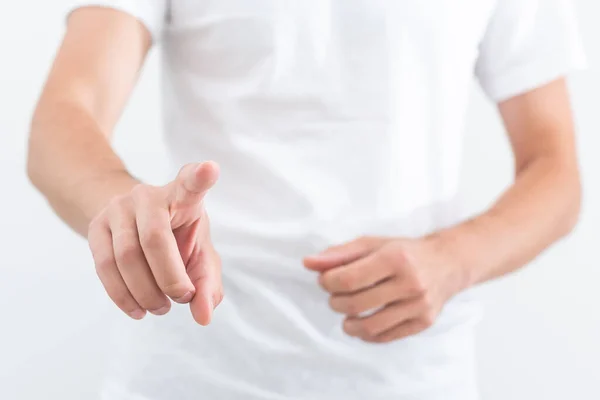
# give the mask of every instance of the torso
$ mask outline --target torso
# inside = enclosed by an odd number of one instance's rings
[[[216,313],[214,324],[207,329],[193,326],[186,309],[176,308],[169,316],[139,323],[122,350],[124,356],[114,371],[118,381],[142,394],[160,395],[162,387],[177,385],[183,395],[162,398],[267,399],[368,399],[471,400],[474,396],[472,325],[474,318],[472,303],[464,296],[449,304],[435,327],[413,338],[388,345],[371,345],[346,337],[341,330],[341,317],[328,310],[326,297],[316,283],[316,278],[300,266],[302,256],[365,234],[418,236],[458,220],[457,199],[463,122],[480,42],[496,0],[255,0],[171,0],[170,22],[164,40],[164,98],[167,141],[175,165],[212,159],[221,165],[221,179],[207,200],[215,244],[222,256],[227,297]]]

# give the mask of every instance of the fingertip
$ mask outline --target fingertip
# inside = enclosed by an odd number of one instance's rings
[[[311,270],[318,271],[322,271],[331,268],[340,264],[340,257],[334,254],[321,253],[321,254],[307,256],[303,258],[303,263],[305,267]]]
[[[318,270],[319,263],[317,258],[316,260],[314,256],[305,256],[302,261],[305,268],[312,270]]]
[[[133,319],[136,320],[140,320],[144,318],[147,312],[141,309],[137,309],[127,314]]]
[[[157,309],[153,310],[149,310],[150,313],[157,316],[163,315],[169,312],[171,308],[171,304],[169,301],[168,303],[161,307]]]
[[[210,161],[197,164],[191,172],[187,174],[182,182],[183,182],[184,187],[187,191],[196,195],[204,195],[206,191],[213,187],[218,179],[219,173],[219,169],[216,163]]]
[[[196,178],[201,179],[204,181],[210,182],[212,185],[218,178],[220,171],[219,165],[213,161],[207,161],[199,164],[195,170],[195,174]]]
[[[219,167],[215,162],[209,161],[205,162],[192,164],[187,164],[181,169],[177,179],[176,179],[179,183],[174,187],[177,188],[182,185],[185,193],[175,198],[180,200],[190,194],[193,194],[195,199],[201,198],[205,193],[208,190],[215,184],[218,179],[219,173]]]
[[[219,172],[219,164],[216,162],[212,160],[209,160],[204,162],[200,165],[204,165],[206,167],[204,168],[209,168],[216,172]]]
[[[201,315],[194,315],[194,319],[199,325],[203,326],[207,326],[210,324],[212,317],[212,312],[206,312]]]
[[[200,325],[205,326],[209,325],[212,319],[212,314],[214,306],[212,304],[212,300],[208,299],[204,299],[205,301],[200,302],[190,303],[190,308],[193,317],[196,322]]]

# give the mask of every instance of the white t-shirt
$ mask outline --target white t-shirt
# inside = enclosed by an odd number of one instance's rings
[[[222,257],[226,296],[209,328],[195,325],[186,307],[177,306],[165,317],[125,322],[116,338],[117,350],[107,377],[104,400],[240,399],[249,400],[359,400],[476,400],[472,328],[477,318],[477,308],[467,292],[447,304],[436,324],[422,334],[386,345],[369,344],[346,336],[341,329],[342,316],[328,309],[327,296],[317,285],[315,275],[302,267],[301,257],[366,234],[418,236],[459,221],[459,178],[464,117],[474,74],[491,100],[500,101],[552,81],[584,63],[571,3],[564,0],[117,0],[81,1],[78,3],[111,6],[138,17],[162,46],[165,135],[175,171],[184,163],[213,160],[221,165],[221,179],[207,199],[215,244]]]

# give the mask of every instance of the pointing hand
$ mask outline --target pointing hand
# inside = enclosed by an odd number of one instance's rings
[[[128,193],[114,198],[89,224],[88,239],[98,275],[108,295],[119,308],[134,319],[142,319],[147,311],[158,316],[167,313],[171,306],[170,299],[179,303],[189,303],[193,317],[200,325],[206,325],[210,322],[214,308],[219,304],[223,296],[220,259],[210,240],[209,221],[203,206],[204,196],[218,179],[218,167],[213,161],[197,164],[189,164],[183,167],[174,181],[162,187],[139,184]]]

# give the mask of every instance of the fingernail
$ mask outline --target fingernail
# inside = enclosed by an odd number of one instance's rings
[[[170,305],[166,305],[156,310],[150,310],[151,313],[155,315],[163,315],[167,313],[170,309]]]
[[[194,294],[192,291],[188,291],[183,295],[177,298],[174,298],[173,300],[179,303],[188,303],[192,299]]]
[[[135,310],[130,312],[129,315],[132,318],[138,320],[142,319],[145,315],[147,313],[141,309],[137,309]]]

